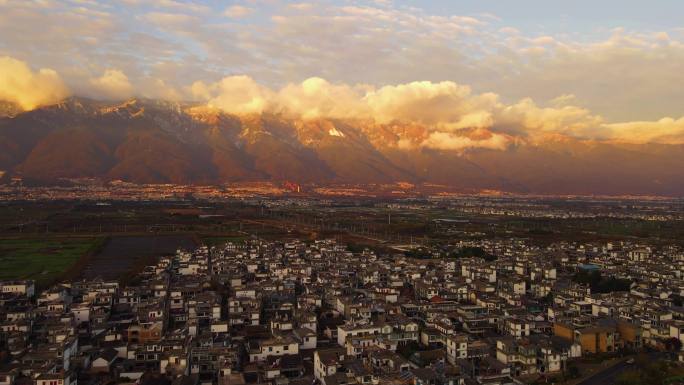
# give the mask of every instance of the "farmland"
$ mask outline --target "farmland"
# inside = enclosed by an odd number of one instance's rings
[[[71,266],[98,246],[98,237],[44,237],[42,238],[6,238],[0,239],[0,279],[26,278],[35,280],[39,283],[48,283],[68,271]]]
[[[150,259],[166,255],[173,255],[178,248],[189,250],[196,248],[196,243],[193,237],[186,235],[132,235],[130,236],[119,236],[109,237],[99,252],[91,257],[83,268],[80,275],[82,278],[91,279],[98,277],[106,279],[116,279],[136,268],[150,263]]]
[[[519,237],[542,246],[561,240],[583,241],[634,240],[681,244],[684,234],[681,220],[648,221],[637,218],[546,218],[464,213],[440,203],[421,210],[378,206],[375,201],[338,201],[320,206],[312,202],[306,205],[276,205],[274,201],[248,203],[240,201],[209,202],[189,200],[181,201],[110,202],[102,204],[85,201],[0,202],[0,279],[29,278],[46,285],[60,278],[118,278],[151,262],[154,258],[175,253],[177,248],[189,249],[199,244],[218,246],[226,242],[240,242],[253,236],[267,240],[336,238],[357,248],[382,246],[391,252],[404,249],[393,246],[444,244],[461,240],[475,240],[484,238]],[[566,204],[562,210],[587,211],[581,204]],[[664,213],[677,212],[681,208],[667,206]]]
[[[202,242],[208,246],[219,246],[229,242],[237,243],[242,242],[250,238],[246,235],[236,234],[233,235],[229,234],[224,235],[220,235],[218,236],[214,235],[202,236]]]
[[[9,279],[35,279],[39,285],[46,285],[63,278],[94,278],[115,279],[138,267],[149,263],[151,258],[174,254],[177,248],[191,249],[196,246],[195,238],[189,235],[144,235],[73,237],[62,236],[38,237],[17,237],[0,239],[0,280]]]

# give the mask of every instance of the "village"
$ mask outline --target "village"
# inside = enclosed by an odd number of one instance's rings
[[[684,308],[682,304],[684,251],[676,247],[655,248],[626,242],[598,244],[559,243],[546,247],[530,246],[518,239],[458,243],[463,257],[446,258],[437,251],[429,258],[410,258],[401,254],[380,255],[368,249],[352,253],[344,244],[331,240],[273,242],[253,237],[248,241],[176,252],[123,281],[95,279],[60,283],[39,292],[32,280],[0,281],[0,385],[63,385],[120,383],[189,385],[298,384],[346,385],[385,384],[439,385],[510,384],[574,381],[593,372],[582,365],[596,356],[628,367],[636,353],[649,351],[652,357],[667,357],[671,363],[684,359]]]

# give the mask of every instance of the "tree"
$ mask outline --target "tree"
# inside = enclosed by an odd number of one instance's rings
[[[678,339],[673,337],[668,339],[665,342],[666,349],[669,351],[675,351],[673,352],[680,351],[682,348],[682,342]]]
[[[403,357],[407,359],[409,359],[415,352],[420,350],[420,346],[417,342],[413,341],[411,341],[408,343],[403,345],[399,345],[397,348],[397,353],[401,355]]]
[[[646,355],[641,355],[636,362],[635,369],[630,370],[623,373],[617,378],[616,384],[621,385],[660,385],[664,383],[669,372],[666,361],[659,360],[661,361],[652,362]]]
[[[569,378],[576,378],[580,377],[581,374],[579,369],[576,365],[572,364],[570,364],[567,369],[567,374]]]
[[[656,362],[655,363],[651,362],[643,368],[642,373],[642,380],[646,383],[657,385],[658,384],[662,384],[667,376],[668,370],[667,366],[667,362],[661,360]]]
[[[488,261],[493,261],[497,259],[497,257],[491,254],[487,253],[484,249],[480,247],[471,246],[467,246],[451,252],[449,255],[450,258],[473,258],[473,257],[486,259],[484,260]]]
[[[602,275],[600,271],[596,270],[579,269],[573,277],[573,281],[583,284],[589,285],[592,291],[596,293],[608,293],[618,291],[629,291],[631,286],[631,281],[627,279],[621,279],[613,277],[605,278]]]
[[[616,381],[616,385],[639,385],[643,384],[640,373],[635,370],[630,370],[623,373],[618,376]]]
[[[418,259],[428,259],[432,258],[432,255],[429,250],[428,250],[424,248],[415,248],[417,249],[413,249],[405,251],[404,253],[406,257]]]

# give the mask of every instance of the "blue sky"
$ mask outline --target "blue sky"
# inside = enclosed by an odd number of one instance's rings
[[[574,0],[570,1],[550,0],[471,0],[441,1],[396,1],[395,4],[406,5],[425,9],[434,14],[444,13],[467,14],[474,15],[488,13],[498,16],[503,22],[530,33],[545,31],[561,33],[588,33],[618,27],[660,30],[682,26],[681,16],[684,11],[684,3],[676,0],[665,0],[646,2],[638,0]]]

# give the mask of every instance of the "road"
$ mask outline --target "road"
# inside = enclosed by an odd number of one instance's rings
[[[619,376],[624,372],[634,367],[634,364],[627,364],[628,357],[622,360],[622,361],[597,373],[577,384],[578,385],[605,385],[614,384]],[[667,358],[667,353],[654,352],[648,354],[649,360],[654,361]]]
[[[607,385],[612,384],[616,382],[618,376],[628,369],[634,365],[627,364],[626,360],[618,363],[604,370],[597,373],[576,385]]]

